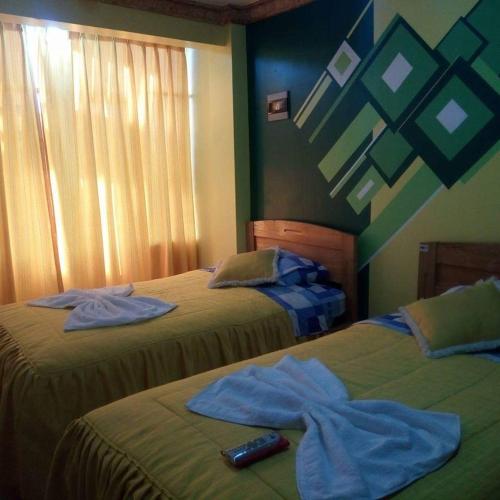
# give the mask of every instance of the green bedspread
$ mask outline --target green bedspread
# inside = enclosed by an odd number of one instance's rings
[[[136,294],[159,298],[179,305],[176,309],[165,316],[134,325],[70,332],[64,332],[62,327],[69,311],[29,307],[20,303],[0,307],[0,499],[19,496],[32,500],[42,495],[52,453],[66,426],[74,419],[93,409],[142,390],[231,363],[295,344],[295,339],[287,312],[267,297],[255,290],[247,288],[209,290],[206,285],[211,274],[201,271],[193,271],[182,275],[136,284]]]
[[[164,499],[297,499],[295,480],[295,451],[302,434],[299,430],[282,432],[291,440],[291,449],[242,470],[236,470],[227,465],[219,454],[220,449],[236,445],[262,434],[263,430],[224,422],[193,414],[185,409],[184,403],[208,383],[243,366],[247,361],[168,384],[130,397],[94,411],[71,424],[60,443],[53,463],[47,493],[49,499]],[[462,425],[462,443],[457,455],[443,467],[398,493],[397,498],[460,499],[497,499],[500,486],[500,365],[465,355],[436,360],[423,358],[413,338],[400,335],[382,327],[370,325],[356,325],[348,330],[305,344],[263,356],[251,361],[261,365],[272,365],[288,352],[301,359],[317,357],[337,374],[347,386],[352,398],[396,400],[416,408],[459,413]]]

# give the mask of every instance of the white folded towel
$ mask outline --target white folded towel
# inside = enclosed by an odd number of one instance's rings
[[[133,284],[95,289],[72,289],[60,294],[39,299],[28,302],[29,306],[56,308],[74,308],[65,323],[64,330],[68,331],[122,325],[145,321],[165,314],[175,308],[176,304],[165,302],[155,298],[139,296],[128,297],[134,291]]]
[[[389,496],[419,478],[443,465],[456,451],[460,442],[460,419],[456,414],[417,410],[396,402],[380,400],[350,400],[348,392],[341,380],[316,359],[301,362],[288,354],[272,367],[248,366],[211,384],[185,404],[189,410],[210,417],[240,424],[282,429],[300,429],[305,431],[297,450],[296,459],[297,487],[302,500],[347,499],[374,499]]]

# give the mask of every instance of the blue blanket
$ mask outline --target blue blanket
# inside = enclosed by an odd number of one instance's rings
[[[344,314],[346,308],[345,293],[341,290],[327,284],[301,282],[300,284],[279,284],[260,286],[254,288],[264,294],[286,310],[291,320],[295,336],[308,336],[326,332],[330,329],[336,319]],[[318,268],[315,273],[321,277],[324,267],[317,264]],[[215,267],[207,267],[202,270],[213,273]],[[298,260],[309,260],[294,256]],[[302,276],[299,272],[298,276]]]
[[[308,500],[325,499],[369,499],[385,497],[441,466],[455,453],[460,441],[460,423],[458,415],[416,410],[395,402],[376,400],[351,400],[343,383],[316,359],[300,361],[290,356],[286,356],[273,367],[259,367],[251,365],[211,384],[187,403],[188,410],[207,416],[240,424],[266,427],[306,430],[296,453],[297,488],[302,499]]]
[[[391,314],[386,314],[358,322],[363,324],[372,324],[386,327],[405,335],[411,336],[413,335],[411,330],[400,313],[395,313]],[[487,351],[469,353],[471,355],[492,361],[496,363],[500,363],[500,348]]]
[[[277,285],[259,286],[255,288],[276,302],[288,312],[293,325],[295,336],[306,336],[325,332],[330,329],[335,319],[345,313],[345,295],[343,291],[325,284],[311,283],[307,284],[283,286]]]
[[[78,330],[135,323],[158,317],[165,314],[177,306],[155,298],[138,296],[128,297],[133,291],[133,285],[128,285],[118,286],[95,289],[72,289],[60,294],[39,299],[28,302],[29,306],[45,307],[61,309],[66,308],[73,308],[64,325],[64,331]]]

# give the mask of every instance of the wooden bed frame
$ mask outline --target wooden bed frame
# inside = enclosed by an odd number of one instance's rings
[[[352,322],[358,319],[357,272],[357,239],[354,235],[333,229],[312,224],[282,220],[260,220],[247,223],[247,247],[249,251],[275,246],[288,250],[323,264],[329,271],[331,280],[341,284],[346,296],[346,319]]]
[[[418,284],[418,298],[428,298],[440,294],[451,287],[462,284],[474,284],[477,280],[495,276],[500,278],[500,243],[456,243],[428,242],[420,244]]]

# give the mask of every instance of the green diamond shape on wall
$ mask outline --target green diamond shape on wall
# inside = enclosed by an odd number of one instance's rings
[[[382,79],[391,90],[392,92],[396,93],[402,84],[407,78],[413,69],[412,65],[408,63],[408,62],[401,53],[398,53],[386,70],[382,75]]]
[[[467,16],[467,20],[473,28],[485,38],[491,42],[500,42],[500,32],[498,28],[499,11],[498,8],[498,0],[480,0]]]
[[[348,196],[347,199],[354,211],[359,215],[362,211],[371,201],[385,183],[383,179],[375,168],[372,165],[356,185]]]
[[[392,33],[388,38],[362,77],[361,80],[372,96],[388,117],[389,121],[396,122],[403,114],[436,73],[439,66],[424,42],[419,39],[404,22],[400,21]]]
[[[499,5],[498,0],[482,0],[476,4],[467,17],[467,22],[482,36],[490,43],[482,50],[481,57],[497,75],[500,73],[500,52]]]
[[[461,19],[460,19],[448,33],[438,46],[437,49],[451,64],[459,57],[461,57],[467,61],[470,61],[484,43],[482,39]]]
[[[390,129],[386,129],[378,140],[372,147],[367,154],[374,162],[378,170],[385,178],[389,186],[392,186],[399,177],[406,164],[407,166],[409,160],[413,159],[413,148],[404,138],[401,134],[392,132]]]
[[[471,141],[480,130],[493,118],[494,114],[467,86],[458,76],[453,76],[449,81],[416,119],[416,123],[420,128],[445,156],[449,160],[453,159],[467,143]]]
[[[500,95],[460,56],[419,103],[413,112],[398,130],[415,151],[434,172],[445,186],[450,188],[480,160],[498,141],[500,126],[500,114],[493,113],[500,108]]]
[[[494,42],[496,43],[491,43],[481,52],[480,57],[489,65],[492,70],[498,74],[500,73],[500,42]]]
[[[347,42],[344,40],[327,66],[328,71],[339,85],[343,87],[351,76],[359,64],[361,59]]]
[[[450,99],[450,100],[445,106],[438,114],[436,117],[443,127],[451,134],[462,125],[462,124],[468,117],[467,113],[458,105],[454,99]]]
[[[339,56],[339,57],[335,63],[335,67],[340,74],[343,74],[352,62],[351,60],[345,52],[342,52]]]

